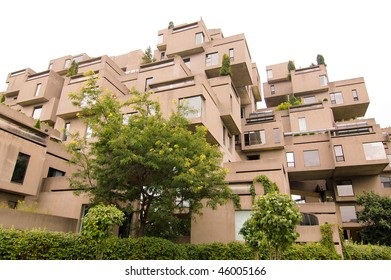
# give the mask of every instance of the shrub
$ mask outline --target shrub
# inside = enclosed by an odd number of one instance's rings
[[[335,250],[331,250],[327,247],[319,243],[307,243],[303,245],[299,244],[295,244],[286,250],[282,255],[282,259],[287,260],[336,260],[341,259],[341,256],[336,253]]]
[[[391,260],[391,247],[387,246],[373,245],[353,244],[347,243],[344,248],[346,252],[344,255],[345,259],[354,260]]]

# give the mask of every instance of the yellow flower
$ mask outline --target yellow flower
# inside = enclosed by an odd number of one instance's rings
[[[206,159],[206,156],[203,154],[201,154],[200,159],[202,161]]]

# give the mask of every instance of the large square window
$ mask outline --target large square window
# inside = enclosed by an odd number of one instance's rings
[[[344,103],[343,96],[341,92],[335,92],[337,93],[332,93],[330,94],[331,104],[342,104]]]
[[[338,196],[342,197],[349,196],[354,196],[353,186],[351,181],[343,181],[338,183],[337,188]]]
[[[319,151],[317,150],[311,150],[309,151],[304,151],[304,164],[307,168],[308,167],[320,166],[320,162]]]
[[[340,206],[340,209],[342,222],[357,222],[357,217],[356,213],[355,206]]]
[[[380,180],[383,187],[386,188],[391,188],[391,177],[384,176],[380,176]]]
[[[363,144],[364,152],[366,160],[376,160],[387,159],[387,156],[385,152],[384,147],[382,142],[374,142],[372,143],[365,143]]]
[[[265,131],[263,130],[256,130],[258,131],[253,131],[245,132],[244,134],[245,146],[256,145],[265,144],[266,142],[265,135]]]
[[[206,53],[206,58],[205,63],[207,67],[209,66],[218,65],[219,61],[218,54],[218,52],[213,53],[207,54]]]
[[[185,117],[190,118],[199,118],[203,116],[204,106],[204,101],[202,96],[196,96],[192,97],[189,97],[180,99],[180,105],[182,105],[190,109],[186,112]]]

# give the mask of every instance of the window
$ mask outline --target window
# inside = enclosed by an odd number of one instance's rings
[[[342,145],[335,145],[334,148],[336,160],[337,162],[341,162],[345,161],[344,156]]]
[[[186,112],[185,117],[190,118],[196,118],[203,117],[204,111],[204,101],[202,96],[193,96],[195,97],[191,97],[180,99],[180,104],[185,106],[189,108],[191,110]]]
[[[358,101],[359,100],[357,91],[358,90],[354,89],[352,91],[353,100],[356,101]]]
[[[243,106],[241,106],[241,112],[240,110],[241,116],[242,119],[245,118],[245,107]]]
[[[162,44],[164,39],[164,35],[163,34],[159,34],[158,37],[158,44]]]
[[[337,93],[332,93],[330,94],[331,104],[343,104],[344,102],[343,97],[341,92],[335,92]]]
[[[223,144],[225,147],[226,143],[226,128],[227,127],[223,126]]]
[[[240,241],[244,241],[244,240],[243,236],[239,233],[245,221],[249,219],[251,215],[251,211],[235,211],[235,240]]]
[[[278,128],[273,128],[273,132],[274,142],[276,144],[280,143],[280,129]]]
[[[49,167],[48,173],[47,177],[60,177],[65,176],[65,172],[60,170],[55,169],[51,167]]]
[[[88,125],[87,126],[85,134],[86,139],[87,138],[91,138],[93,132],[92,128]]]
[[[382,142],[374,142],[372,143],[365,143],[363,144],[364,152],[366,160],[374,160],[387,159],[387,156],[385,152],[384,147]]]
[[[272,79],[273,77],[273,73],[271,69],[267,70],[267,77],[268,79]]]
[[[11,180],[11,182],[20,184],[24,184],[23,183],[27,169],[30,157],[30,156],[23,153],[19,153],[17,158],[13,173]]]
[[[68,123],[65,123],[64,129],[63,140],[64,141],[66,141],[69,133],[70,127],[70,122],[66,122]]]
[[[232,152],[233,144],[233,138],[231,134],[229,132],[228,134],[228,149],[231,153]]]
[[[153,80],[153,77],[148,77],[150,78],[146,78],[145,84],[145,88],[144,90],[145,92],[149,90],[149,85],[152,84]]]
[[[234,60],[234,50],[232,47],[230,50],[229,48],[229,53],[230,61],[233,62]]]
[[[391,188],[391,177],[381,176],[380,175],[380,180],[383,187],[386,188]]]
[[[196,45],[203,44],[204,42],[204,36],[203,32],[198,32],[200,33],[196,33]]]
[[[161,52],[160,56],[160,60],[163,60],[165,57],[165,52]]]
[[[190,69],[190,58],[187,58],[183,59],[184,62],[186,66]]]
[[[321,75],[320,77],[319,75],[320,82],[320,86],[327,86],[328,82],[327,76],[325,75]]]
[[[53,67],[53,63],[50,63],[48,67],[48,70],[51,70]]]
[[[66,69],[69,68],[70,64],[71,64],[71,60],[70,59],[66,59],[64,64],[64,68]]]
[[[79,56],[73,57],[73,61],[77,62],[78,63],[82,61],[83,60],[83,56],[81,55]]]
[[[38,83],[36,87],[35,96],[38,96],[40,92],[42,84],[40,83]]]
[[[253,131],[245,132],[244,135],[245,146],[254,145],[264,144],[266,143],[265,136],[265,131],[263,130],[259,130],[257,131]]]
[[[342,197],[349,196],[354,196],[352,181],[348,180],[344,181],[338,182],[337,186],[337,190],[338,196]]]
[[[316,101],[315,96],[307,96],[303,97],[303,103],[305,104],[309,104],[316,103]]]
[[[258,154],[256,155],[249,155],[247,156],[247,160],[259,160],[260,159],[260,155]]]
[[[340,206],[340,209],[342,222],[357,222],[357,218],[356,213],[355,206]]]
[[[309,151],[304,151],[304,165],[305,167],[309,167],[320,166],[320,162],[319,151],[317,150],[311,150]]]
[[[131,115],[138,113],[136,112],[131,112],[133,113],[129,113],[123,114],[122,119],[123,117],[122,122],[122,124],[125,125],[129,124],[129,120]]]
[[[275,85],[270,85],[270,88],[271,94],[275,94]]]
[[[287,152],[286,154],[287,166],[290,167],[295,167],[295,162],[294,153],[292,152]]]
[[[206,54],[206,62],[205,60],[206,66],[208,66],[218,65],[219,62],[218,57],[218,52],[216,52],[214,53]]]
[[[307,126],[305,117],[300,117],[298,118],[299,126],[299,130],[302,131],[307,131]]]
[[[39,119],[41,115],[42,110],[42,106],[37,106],[36,108],[35,106],[33,112],[32,117],[35,119]]]

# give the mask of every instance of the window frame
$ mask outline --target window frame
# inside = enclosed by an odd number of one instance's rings
[[[28,167],[31,156],[27,154],[20,152],[19,151],[15,164],[12,176],[10,182],[12,183],[21,184],[21,186],[24,182]]]
[[[294,152],[286,152],[286,155],[287,167],[295,167],[295,159]],[[292,158],[290,160],[290,156],[291,154]]]
[[[334,145],[334,150],[336,162],[344,162],[345,160],[344,154],[343,147],[342,145]],[[338,151],[336,151],[338,150],[335,148],[341,149]],[[340,155],[339,153],[337,154],[338,153],[336,152],[340,152]]]

